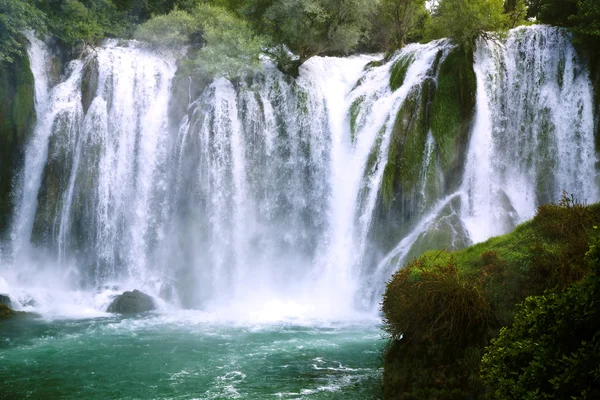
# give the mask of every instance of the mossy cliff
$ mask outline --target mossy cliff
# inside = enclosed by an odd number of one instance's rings
[[[396,115],[391,134],[386,163],[380,189],[371,236],[385,254],[397,242],[396,238],[402,237],[427,208],[443,196],[455,191],[459,185],[467,149],[470,129],[475,111],[476,81],[473,69],[473,55],[461,48],[454,48],[447,55],[440,51],[427,74],[427,78],[421,84],[410,91]],[[392,90],[401,87],[414,57],[406,56],[398,60],[391,69],[390,86]]]
[[[486,390],[480,377],[481,359],[490,340],[498,335],[501,328],[511,324],[520,303],[528,296],[539,295],[548,289],[563,290],[582,279],[589,271],[584,257],[589,248],[590,233],[600,222],[600,204],[585,206],[565,196],[560,203],[541,206],[533,220],[519,226],[514,232],[456,252],[430,251],[409,263],[395,274],[387,286],[382,306],[390,341],[385,353],[383,382],[385,399],[482,399]]]
[[[14,173],[23,161],[24,153],[24,146],[34,126],[35,119],[34,96],[34,79],[27,56],[17,59],[11,64],[0,65],[0,237],[5,234],[13,207],[12,190]]]

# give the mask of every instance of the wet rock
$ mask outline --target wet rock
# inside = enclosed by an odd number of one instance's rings
[[[9,296],[4,294],[0,294],[0,304],[5,306],[9,308],[13,307],[12,306],[11,300]]]
[[[115,298],[106,311],[112,313],[129,314],[142,313],[156,309],[156,306],[152,297],[137,290],[132,291],[127,291]]]
[[[99,72],[98,65],[98,61],[95,56],[87,61],[84,70],[81,87],[82,97],[81,96],[83,110],[86,114],[95,97],[98,86]]]
[[[40,315],[35,313],[16,311],[9,307],[1,303],[0,304],[0,321],[1,321],[5,319],[16,317],[21,318],[40,318]]]

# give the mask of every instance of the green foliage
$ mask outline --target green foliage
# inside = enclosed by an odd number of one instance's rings
[[[68,45],[73,45],[82,40],[86,42],[95,42],[104,37],[104,32],[102,28],[91,12],[80,2],[76,0],[65,0],[61,8],[59,17],[52,21],[53,29],[58,38]]]
[[[72,48],[78,45],[95,45],[102,39],[106,37],[119,37],[124,36],[129,27],[129,23],[125,13],[118,10],[111,0],[40,0],[40,9],[45,12],[49,32],[67,46]]]
[[[600,240],[594,239],[587,255],[592,271],[583,281],[575,284],[565,292],[554,291],[538,296],[528,297],[522,305],[511,326],[503,328],[498,336],[486,350],[482,360],[482,376],[489,390],[489,399],[513,399],[517,398],[542,399],[566,398],[573,399],[591,399],[600,397],[600,304],[600,245]]]
[[[589,251],[591,229],[600,223],[600,204],[585,206],[564,195],[562,202],[541,207],[533,220],[518,227],[510,234],[492,239],[457,252],[429,251],[396,273],[388,284],[383,303],[386,326],[392,340],[387,350],[384,368],[384,390],[388,398],[449,398],[482,397],[483,383],[480,377],[480,355],[503,326],[510,325],[517,311],[517,305],[529,296],[541,295],[548,289],[564,290],[589,273],[589,260],[600,256]],[[472,327],[461,327],[460,321],[480,321]],[[456,339],[455,329],[463,330],[466,337]],[[454,316],[457,322],[450,324],[446,316]],[[505,398],[528,398],[514,394]],[[457,304],[462,304],[461,312],[456,311]],[[518,349],[519,343],[515,342],[513,348]],[[461,293],[461,302],[455,293]]]
[[[260,70],[260,53],[265,44],[265,40],[254,33],[249,24],[222,8],[207,5],[203,5],[194,10],[194,16],[200,23],[203,29],[203,36],[204,44],[193,64],[203,73],[213,76],[235,77],[246,71]]]
[[[188,12],[180,10],[175,10],[165,15],[158,15],[152,18],[138,27],[135,33],[135,38],[139,40],[147,42],[157,46],[178,46],[190,44],[194,36],[200,34],[202,30],[201,24],[193,17]]]
[[[504,6],[507,19],[507,27],[510,29],[514,28],[525,23],[527,17],[528,11],[526,3],[526,0],[506,0]]]
[[[502,32],[506,25],[506,16],[504,13],[504,4],[503,0],[442,0],[434,10],[433,18],[429,28],[428,37],[435,38],[448,37],[458,44],[469,50],[473,49],[478,38],[491,39],[495,37],[497,32]]]
[[[377,3],[376,11],[371,19],[370,36],[370,40],[378,49],[387,51],[402,48],[407,42],[418,40],[422,38],[424,26],[429,14],[425,7],[425,0],[382,0]]]
[[[570,17],[570,21],[574,24],[571,30],[575,33],[576,41],[584,45],[592,54],[597,60],[600,59],[600,2],[593,0],[578,0],[578,13]]]
[[[165,15],[156,16],[143,24],[137,29],[135,37],[158,46],[168,47],[173,46],[192,45],[196,48],[201,47],[199,51],[192,51],[186,67],[194,73],[203,74],[212,77],[216,76],[235,77],[246,71],[256,70],[260,68],[259,56],[265,44],[264,38],[255,34],[249,24],[224,8],[206,4],[202,4],[188,12],[176,9]]]
[[[293,64],[290,72],[294,75],[297,71],[297,67],[313,56],[321,54],[346,54],[357,46],[368,23],[367,17],[373,5],[372,1],[364,0],[276,0],[266,8],[262,17],[263,30],[273,41],[275,46],[284,44],[299,57],[295,66]]]
[[[528,0],[529,16],[537,18],[538,22],[560,26],[570,26],[569,17],[577,13],[577,4],[578,0]]]
[[[465,398],[479,386],[478,371],[479,349],[491,335],[491,330],[495,324],[493,312],[487,300],[476,285],[460,277],[453,260],[426,262],[423,258],[413,261],[395,275],[388,285],[382,304],[385,320],[385,328],[392,339],[386,355],[386,363],[384,371],[384,392],[386,398],[417,398],[452,399]]]
[[[15,58],[23,55],[23,48],[24,40],[22,36],[22,31],[28,29],[41,29],[43,32],[44,22],[44,14],[35,7],[35,3],[25,0],[0,0],[0,64],[12,63]]]

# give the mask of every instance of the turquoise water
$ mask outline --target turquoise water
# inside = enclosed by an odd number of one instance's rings
[[[34,398],[95,399],[355,399],[366,400],[379,398],[381,375],[380,352],[385,343],[380,327],[372,321],[361,323],[295,323],[241,324],[206,321],[193,314],[166,316],[156,315],[132,318],[112,317],[71,320],[12,320],[0,322],[0,399]]]

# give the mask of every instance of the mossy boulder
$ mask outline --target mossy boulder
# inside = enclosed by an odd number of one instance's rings
[[[16,59],[13,63],[0,65],[0,239],[5,234],[13,207],[12,190],[15,173],[23,161],[25,143],[33,130],[35,121],[34,90],[34,79],[27,56]]]
[[[395,196],[401,195],[402,192],[409,193],[413,190],[420,177],[419,173],[422,167],[424,153],[428,130],[427,121],[427,103],[429,99],[431,81],[426,79],[421,86],[413,89],[408,95],[398,113],[395,120],[388,149],[388,160],[384,170],[381,192],[385,206],[389,208],[394,200]]]
[[[16,312],[7,306],[3,304],[0,303],[0,320],[6,318],[11,317],[16,315]]]
[[[127,291],[116,297],[108,307],[107,312],[111,313],[130,314],[141,313],[151,311],[156,309],[155,303],[152,297],[136,289],[132,291]]]
[[[72,170],[74,145],[71,144],[75,139],[76,129],[79,122],[74,114],[70,112],[64,112],[55,118],[48,144],[48,157],[44,167],[41,185],[37,197],[38,204],[34,221],[31,238],[32,243],[39,245],[47,245],[55,242],[58,234],[58,228],[59,219],[55,217],[61,212],[64,199],[64,194],[68,186]]]
[[[439,149],[441,161],[445,172],[447,184],[451,187],[458,185],[465,159],[471,125],[475,110],[477,85],[476,78],[473,68],[473,54],[457,46],[441,62],[437,79],[435,94],[432,101],[430,113],[431,117],[431,130]]]
[[[457,251],[436,250],[427,252],[410,262],[395,274],[387,286],[382,307],[390,342],[385,354],[383,383],[385,398],[475,399],[484,398],[485,389],[480,374],[480,363],[485,348],[503,327],[511,324],[520,303],[529,296],[540,295],[549,289],[564,290],[584,278],[589,271],[586,255],[590,247],[590,234],[600,223],[600,204],[586,206],[565,195],[559,203],[541,206],[533,220],[518,226],[512,233]]]
[[[87,113],[88,110],[94,98],[95,98],[98,87],[99,72],[98,63],[97,57],[91,57],[86,61],[83,73],[81,85],[81,97],[83,112]]]
[[[40,316],[39,314],[33,313],[28,312],[16,311],[9,307],[1,303],[0,304],[0,322],[3,320],[15,318],[39,318]]]
[[[9,296],[4,294],[0,294],[0,304],[10,308],[12,307],[12,303],[10,298]]]
[[[414,55],[409,53],[401,56],[394,64],[391,68],[390,73],[390,90],[394,91],[400,88],[403,84],[408,70],[414,61]]]

